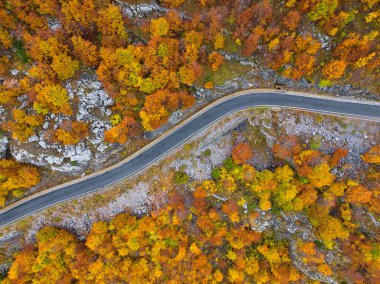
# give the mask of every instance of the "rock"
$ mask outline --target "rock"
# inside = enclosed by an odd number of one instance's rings
[[[28,138],[28,142],[32,142],[39,141],[39,137],[35,135],[32,135],[32,136]]]
[[[162,14],[164,13],[168,10],[164,8],[155,3],[152,2],[148,3],[144,3],[136,4],[134,5],[119,1],[116,0],[117,3],[121,5],[124,9],[123,9],[128,16],[132,18],[145,18],[151,14],[153,13],[157,13]]]
[[[276,217],[274,214],[269,211],[262,211],[258,209],[256,210],[259,214],[258,216],[251,224],[251,229],[258,232],[262,232],[270,227],[274,224]]]
[[[42,127],[44,130],[48,129],[49,125],[49,122],[46,121],[43,125]]]
[[[14,76],[17,76],[19,74],[19,70],[15,69],[13,69],[9,72]]]
[[[86,145],[85,143],[81,142],[76,145],[63,146],[58,144],[48,145],[45,141],[41,140],[37,142],[29,142],[21,144],[15,141],[11,142],[10,150],[12,155],[17,161],[32,164],[37,166],[46,167],[58,171],[70,173],[71,172],[76,172],[85,169],[88,165],[92,158],[92,153]]]
[[[48,26],[50,30],[55,31],[56,31],[61,28],[61,24],[57,19],[53,18],[48,18]]]
[[[178,123],[180,120],[183,114],[182,113],[179,109],[178,111],[173,112],[171,116],[170,116],[168,120],[169,122],[175,124],[173,123]]]
[[[46,142],[41,140],[40,142],[39,140],[39,145],[43,148],[45,149],[46,147]]]
[[[9,140],[6,136],[2,136],[1,138],[0,136],[0,158],[5,158],[9,147]]]

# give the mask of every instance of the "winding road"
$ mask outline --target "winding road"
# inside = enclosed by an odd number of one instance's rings
[[[167,154],[172,150],[185,142],[198,133],[219,120],[233,113],[244,109],[256,107],[283,107],[344,116],[358,117],[380,122],[380,103],[345,99],[301,93],[264,89],[259,90],[249,90],[230,95],[214,102],[175,127],[128,158],[111,167],[68,183],[63,184],[27,197],[5,208],[0,211],[0,228],[5,226],[45,208],[69,200],[105,187],[131,176],[144,169]]]

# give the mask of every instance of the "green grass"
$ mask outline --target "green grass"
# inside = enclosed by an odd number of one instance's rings
[[[215,72],[211,70],[208,66],[204,66],[204,70],[205,72],[203,78],[198,81],[197,83],[202,86],[208,81],[212,81],[215,86],[219,86],[224,84],[226,81],[231,80],[244,74],[251,70],[251,66],[244,66],[242,65],[238,62],[234,60],[230,60],[232,61],[225,61],[222,65],[219,70]]]

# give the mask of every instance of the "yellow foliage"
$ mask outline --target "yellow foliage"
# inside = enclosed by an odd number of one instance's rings
[[[237,260],[235,259],[237,258],[235,253],[231,250],[229,250],[226,256],[227,256],[227,258],[233,261]]]
[[[333,273],[329,265],[325,264],[320,264],[318,267],[318,271],[325,275],[329,276],[330,275]]]
[[[196,243],[192,243],[189,249],[190,249],[190,250],[193,254],[198,255],[202,252],[199,248]]]
[[[369,8],[371,9],[373,6],[379,2],[379,0],[361,0],[361,2],[365,3],[368,7]]]
[[[212,180],[206,180],[202,182],[202,188],[206,190],[208,192],[212,194],[216,193],[217,191],[217,187],[214,181]]]
[[[150,26],[150,31],[153,36],[160,36],[160,37],[168,35],[170,27],[170,26],[166,19],[162,17],[160,17],[160,18],[152,20]]]
[[[214,84],[210,81],[209,81],[204,84],[204,88],[209,89],[213,89],[214,88]]]
[[[335,179],[334,175],[330,173],[330,168],[329,166],[326,162],[316,166],[313,170],[311,174],[307,176],[310,182],[314,187],[321,188],[325,186],[329,186],[333,183]]]
[[[225,45],[225,40],[224,36],[220,33],[219,33],[215,36],[214,43],[214,49],[223,49]]]
[[[374,52],[370,54],[366,57],[359,58],[357,62],[354,64],[359,68],[363,67],[367,65],[368,65],[369,61],[370,61],[376,56],[376,52]]]
[[[9,48],[12,46],[12,39],[8,31],[5,29],[1,27],[0,28],[0,44],[2,44],[4,48],[8,49]]]
[[[379,34],[379,31],[373,30],[375,31],[372,31],[368,34],[364,35],[363,38],[364,43],[368,43],[367,42],[375,40]]]
[[[343,196],[345,192],[346,186],[344,182],[340,182],[338,183],[333,183],[328,190],[328,192],[331,192],[334,196],[339,197]]]
[[[77,70],[79,69],[79,63],[77,60],[73,60],[69,55],[65,54],[61,54],[59,55],[53,56],[53,60],[51,66],[52,69],[56,72],[59,79],[62,80],[66,80],[72,78]]]
[[[269,51],[271,51],[275,50],[278,46],[280,42],[279,38],[276,38],[272,40],[268,45],[268,47]]]
[[[56,114],[60,113],[68,115],[72,115],[72,110],[69,104],[69,97],[66,90],[59,85],[48,85],[44,86],[40,85],[36,85],[35,88],[38,93],[37,98],[38,101],[34,103],[33,107],[40,113],[47,114],[49,110],[53,113]]]
[[[272,206],[271,202],[267,199],[260,199],[259,205],[260,209],[260,210],[265,211],[267,211],[271,209],[272,207]]]
[[[295,4],[297,1],[298,0],[288,0],[285,4],[286,7],[288,8],[292,8]]]
[[[349,237],[349,233],[346,231],[341,222],[337,219],[328,215],[328,216],[324,217],[322,222],[321,223],[317,228],[317,234],[322,240],[326,246],[327,248],[332,249],[333,243],[333,241],[337,238],[342,239],[346,239]]]
[[[365,18],[366,23],[370,23],[375,19],[377,19],[380,15],[380,11],[374,11],[376,12],[372,12],[368,14]]]

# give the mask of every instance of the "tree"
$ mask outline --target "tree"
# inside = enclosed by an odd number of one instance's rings
[[[345,73],[345,72],[347,65],[344,60],[336,60],[329,63],[323,68],[322,72],[324,76],[330,80],[335,80],[341,78]]]
[[[208,58],[208,63],[212,70],[213,71],[215,72],[219,70],[221,63],[222,65],[224,61],[224,57],[218,53],[216,52],[214,52],[210,54]]]
[[[105,132],[105,141],[109,143],[114,143],[125,144],[128,139],[128,137],[132,137],[138,133],[139,126],[134,118],[129,116],[124,116],[122,120],[116,125],[110,129]]]
[[[66,90],[59,85],[48,84],[46,85],[37,84],[35,87],[37,93],[37,101],[33,105],[34,109],[41,114],[46,114],[50,111],[55,114],[61,113],[67,115],[71,115],[72,111],[71,107],[69,103],[69,97]]]
[[[225,45],[225,40],[224,36],[220,33],[219,33],[215,36],[214,43],[214,49],[223,49]]]
[[[367,152],[363,155],[361,157],[364,161],[368,163],[372,163],[378,165],[380,165],[380,145],[375,145],[377,146],[374,146]]]
[[[162,37],[168,35],[170,28],[168,21],[164,18],[162,17],[160,18],[151,20],[150,29],[152,36],[158,36]]]
[[[316,166],[312,171],[312,173],[307,176],[307,177],[312,185],[318,188],[323,188],[321,187],[329,186],[333,183],[335,179],[334,175],[330,173],[330,168],[328,164],[327,163],[323,163],[321,164]]]
[[[338,6],[338,0],[321,0],[323,1],[319,1],[319,3],[314,6],[312,10],[308,13],[308,16],[311,21],[316,21],[323,20],[332,16],[337,8]]]
[[[343,240],[348,238],[349,234],[345,229],[342,224],[338,219],[328,215],[328,216],[324,217],[323,220],[319,226],[318,224],[317,231],[317,236],[321,238],[327,248],[332,248],[333,242],[336,238],[343,239]]]
[[[161,0],[160,3],[164,5],[166,7],[171,8],[175,8],[181,6],[184,2],[186,0]]]
[[[128,40],[128,34],[125,29],[122,15],[119,8],[111,4],[102,9],[98,13],[98,17],[96,20],[96,24],[101,34],[101,40],[102,46],[107,47],[116,47],[123,46]]]
[[[93,43],[84,39],[80,36],[74,36],[70,38],[73,45],[74,50],[74,54],[79,58],[82,63],[89,67],[93,67],[97,65],[99,58],[99,56],[97,48]]]
[[[77,70],[79,69],[79,63],[77,60],[73,60],[71,57],[66,54],[58,54],[60,55],[53,56],[53,60],[51,64],[51,68],[55,71],[57,75],[60,80],[66,80],[72,78]]]
[[[254,156],[252,150],[249,145],[248,145],[244,143],[239,143],[233,148],[232,153],[232,157],[235,163],[239,164],[243,164]]]
[[[20,109],[13,109],[12,114],[14,121],[7,121],[2,124],[2,128],[6,131],[10,131],[12,134],[12,138],[13,138],[21,142],[26,142],[29,137],[33,135],[36,128],[42,125],[43,121],[43,117],[39,115],[27,115],[25,111]]]
[[[348,153],[348,151],[347,149],[339,148],[336,150],[335,150],[329,162],[330,166],[333,168],[339,165],[342,159],[346,157]]]
[[[157,128],[168,119],[169,113],[180,107],[186,108],[193,104],[194,100],[192,96],[184,92],[171,92],[167,90],[161,90],[156,92],[151,95],[147,96],[144,105],[139,114],[142,121],[142,125],[145,130],[149,131]]]
[[[12,192],[13,196],[19,197],[23,194],[25,190],[36,185],[40,182],[40,176],[37,168],[29,165],[25,165],[17,162],[18,161],[7,159],[2,159],[0,162],[0,207],[4,206],[9,193]]]
[[[285,16],[282,22],[285,27],[290,31],[293,31],[297,29],[300,21],[301,17],[300,13],[294,10],[292,10]]]
[[[352,186],[354,187],[349,187],[346,192],[346,197],[345,201],[351,203],[355,203],[362,204],[370,202],[373,195],[373,193],[366,188],[362,186]]]
[[[54,132],[55,138],[57,140],[64,145],[74,145],[76,144],[88,136],[89,133],[88,128],[88,124],[83,122],[65,120],[67,121],[62,122],[58,129]]]
[[[67,30],[82,33],[86,29],[90,29],[97,17],[96,6],[94,2],[90,0],[70,0],[62,2],[61,10],[62,14],[61,23],[62,21],[63,25]]]

